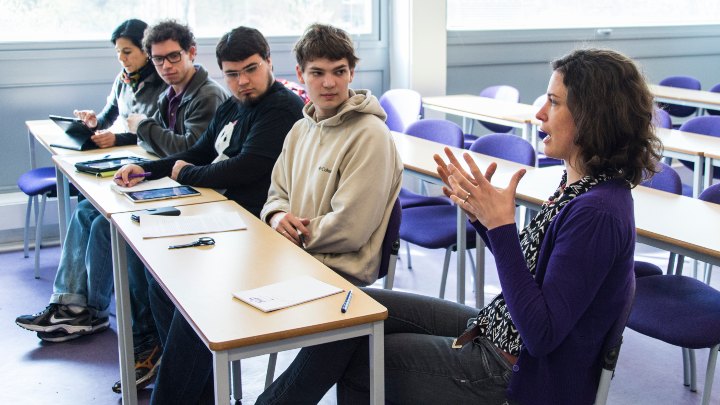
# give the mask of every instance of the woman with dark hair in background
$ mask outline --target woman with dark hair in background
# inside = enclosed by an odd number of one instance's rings
[[[121,145],[136,145],[137,139],[134,133],[137,122],[132,122],[132,116],[136,114],[152,117],[158,106],[157,102],[158,98],[168,86],[159,76],[155,68],[149,61],[149,57],[143,49],[142,42],[145,29],[149,26],[144,22],[137,19],[130,19],[120,24],[112,33],[111,40],[115,48],[119,62],[123,68],[116,78],[104,109],[98,115],[92,110],[75,110],[74,115],[83,120],[89,128],[96,130],[95,134],[91,139],[99,148],[105,148]],[[122,118],[122,126],[129,132],[119,133],[114,133],[108,129],[115,123],[118,118]]]

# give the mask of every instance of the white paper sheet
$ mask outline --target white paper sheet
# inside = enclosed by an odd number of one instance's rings
[[[246,225],[238,213],[234,212],[219,212],[215,213],[190,216],[171,216],[149,215],[143,216],[140,225],[143,238],[152,238],[170,236],[200,234],[222,232],[247,229]]]
[[[309,276],[302,276],[296,278],[254,289],[241,291],[233,293],[233,296],[252,306],[257,308],[265,312],[269,312],[311,301],[336,294],[344,291],[344,290],[316,279]]]
[[[118,193],[124,193],[134,191],[141,191],[161,188],[176,187],[181,185],[177,182],[169,177],[164,177],[159,179],[153,180],[148,180],[141,182],[136,185],[132,187],[123,187],[113,183],[109,186],[112,190]]]

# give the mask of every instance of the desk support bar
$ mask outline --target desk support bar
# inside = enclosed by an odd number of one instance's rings
[[[118,343],[121,375],[122,397],[122,404],[133,405],[137,404],[137,399],[134,360],[133,338],[130,317],[129,283],[127,269],[126,243],[124,239],[118,232],[116,226],[111,222],[111,240],[115,291],[118,334]]]

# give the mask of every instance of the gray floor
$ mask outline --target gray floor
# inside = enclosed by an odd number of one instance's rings
[[[19,314],[36,312],[46,305],[59,255],[59,248],[47,248],[42,251],[42,278],[36,281],[32,276],[32,259],[22,259],[22,252],[0,253],[0,283],[4,292],[0,297],[0,345],[5,363],[0,370],[0,404],[28,403],[81,404],[101,404],[120,403],[120,398],[109,389],[118,378],[117,335],[115,325],[107,332],[60,344],[43,344],[31,333],[16,326],[13,319]],[[627,330],[615,380],[611,386],[609,403],[633,405],[650,404],[700,404],[701,393],[692,393],[682,385],[682,366],[680,349]],[[443,252],[413,248],[413,271],[405,269],[406,260],[400,261],[396,278],[396,289],[415,291],[431,295],[437,294]],[[243,361],[244,404],[252,404],[262,389],[267,361],[267,356]],[[500,290],[491,256],[486,259],[487,271],[486,302]],[[638,258],[665,265],[667,254],[638,244]],[[703,385],[708,350],[698,350],[697,354],[699,379],[699,388]],[[446,298],[455,299],[455,273],[451,271]],[[279,358],[280,370],[292,359],[294,352],[281,354]],[[720,377],[716,377],[713,403],[720,403]],[[330,391],[321,404],[335,404],[334,392]],[[148,403],[149,389],[139,394],[141,404]],[[719,287],[720,277],[716,276],[713,285]],[[467,297],[474,297],[469,286],[466,291]],[[401,254],[404,259],[404,242]]]

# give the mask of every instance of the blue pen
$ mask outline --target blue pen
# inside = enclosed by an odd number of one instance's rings
[[[344,302],[341,308],[341,312],[344,313],[346,313],[349,308],[352,296],[352,290],[349,290],[346,297]]]
[[[128,175],[128,179],[140,178],[147,177],[153,174],[151,173],[153,172],[146,172],[142,173],[136,174],[135,173]],[[114,177],[114,179],[120,179],[123,177]]]

